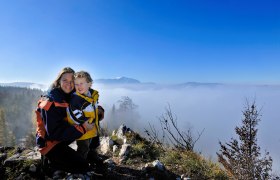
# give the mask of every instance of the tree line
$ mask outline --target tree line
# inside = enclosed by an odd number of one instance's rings
[[[35,132],[35,115],[34,111],[36,107],[38,99],[44,93],[38,89],[33,89],[17,87],[4,87],[0,86],[0,146],[12,146],[17,144],[21,141],[25,139],[27,135]]]

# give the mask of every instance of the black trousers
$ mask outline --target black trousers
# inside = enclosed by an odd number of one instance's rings
[[[89,151],[89,147],[91,139],[86,139],[84,140],[76,140],[77,146],[77,151],[82,157],[86,159]]]
[[[45,155],[48,159],[49,160],[52,167],[53,168],[57,170],[61,170],[72,173],[77,173],[82,174],[87,172],[90,171],[90,168],[88,163],[86,159],[84,158],[77,152],[67,145],[70,143],[59,143],[54,147]]]

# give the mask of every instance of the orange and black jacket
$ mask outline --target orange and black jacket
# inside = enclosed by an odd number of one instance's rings
[[[83,125],[70,125],[67,121],[67,115],[66,110],[69,105],[71,94],[67,94],[63,92],[60,88],[55,88],[50,91],[47,96],[40,99],[38,103],[38,107],[36,111],[37,119],[37,123],[36,142],[42,155],[46,154],[57,144],[62,141],[72,142],[76,139],[80,138],[80,137],[87,132]]]

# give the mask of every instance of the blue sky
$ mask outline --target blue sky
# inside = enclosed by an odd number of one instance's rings
[[[134,78],[143,82],[170,83],[178,83],[191,81],[204,82],[239,83],[274,84],[280,84],[280,1],[274,0],[253,1],[229,0],[200,1],[196,0],[167,1],[163,0],[52,0],[45,1],[39,0],[12,0],[6,1],[0,0],[0,82],[24,81],[42,83],[50,83],[56,76],[59,70],[65,66],[70,66],[77,70],[88,70],[94,78],[112,78],[123,76]]]

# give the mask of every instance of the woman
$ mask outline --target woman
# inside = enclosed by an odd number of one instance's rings
[[[48,158],[50,162],[52,167],[57,170],[61,170],[72,173],[77,174],[84,174],[89,171],[89,165],[85,159],[80,156],[77,152],[68,146],[70,143],[79,138],[88,131],[92,129],[94,125],[87,121],[81,125],[70,125],[67,121],[67,116],[66,109],[70,100],[71,94],[74,89],[74,70],[68,67],[62,69],[55,81],[53,83],[48,93],[48,95],[39,101],[37,113],[37,125],[36,142],[42,155]]]

